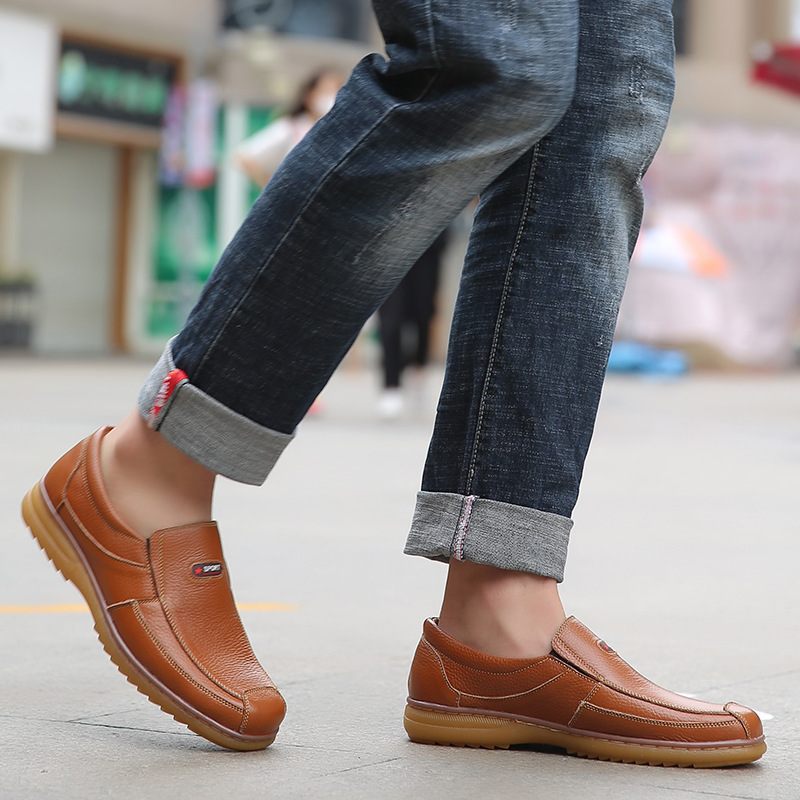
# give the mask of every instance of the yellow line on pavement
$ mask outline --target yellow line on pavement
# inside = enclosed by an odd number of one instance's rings
[[[237,603],[237,608],[241,611],[276,612],[291,611],[296,610],[297,606],[292,604],[273,602],[251,602],[247,603]]]
[[[0,605],[0,614],[9,615],[44,614],[56,614],[85,613],[89,611],[88,606],[82,603],[63,603],[59,604],[4,605]],[[237,608],[241,611],[270,612],[287,612],[296,610],[296,605],[276,602],[246,602],[237,604]]]
[[[68,603],[66,604],[17,605],[0,605],[0,614],[52,614],[75,613],[88,612],[88,606],[82,603]]]

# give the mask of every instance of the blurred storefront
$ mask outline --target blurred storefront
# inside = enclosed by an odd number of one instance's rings
[[[221,5],[221,26],[205,79],[194,81],[183,98],[175,97],[174,116],[168,113],[160,175],[160,211],[153,273],[148,296],[144,303],[144,325],[139,349],[156,351],[179,328],[199,294],[218,257],[235,232],[260,191],[237,166],[233,156],[240,144],[296,104],[299,88],[321,70],[336,70],[346,75],[359,58],[371,49],[365,40],[373,36],[369,6],[365,0],[292,0],[287,2],[224,0]],[[211,141],[198,141],[198,132],[212,130]],[[197,164],[196,153],[206,152],[205,166]],[[197,125],[197,114],[206,122]]]
[[[111,0],[0,0],[0,347],[11,342],[45,353],[159,352],[165,339],[178,329],[220,254],[258,192],[230,157],[243,140],[293,104],[299,86],[322,67],[346,71],[379,41],[367,0]],[[783,69],[787,43],[800,40],[799,0],[675,0],[678,86],[671,125],[647,187],[649,215],[646,226],[666,254],[640,247],[623,310],[621,334],[653,344],[695,345],[698,335],[725,357],[706,361],[780,365],[789,363],[800,276],[792,219],[800,208],[800,174],[781,168],[781,158],[800,164],[800,98],[775,81],[754,80],[754,59]],[[445,263],[436,350],[443,351],[447,316],[457,288],[464,231]],[[713,152],[714,182],[696,193],[692,182],[709,173]],[[767,318],[769,345],[751,348]],[[702,239],[702,256],[683,258]],[[670,323],[687,321],[679,336]]]
[[[323,66],[347,70],[369,49],[363,41],[373,35],[367,3],[362,0],[174,0],[168,4],[147,0],[133,4],[116,0],[14,0],[0,4],[0,36],[16,45],[3,47],[0,99],[15,110],[0,116],[0,348],[21,347],[44,353],[157,352],[181,324],[221,251],[243,218],[257,192],[230,162],[230,153],[246,137],[286,105],[309,75]],[[39,93],[26,106],[16,85],[35,85]],[[22,30],[36,46],[22,42]]]
[[[49,97],[39,101],[52,115],[47,141],[35,144],[30,137],[19,136],[17,141],[0,141],[0,229],[4,248],[0,257],[0,274],[8,285],[23,280],[31,285],[33,295],[28,307],[33,325],[28,345],[37,352],[96,353],[127,349],[136,335],[136,287],[150,267],[156,196],[156,167],[164,108],[172,85],[186,77],[188,61],[211,44],[217,13],[213,0],[181,0],[169,4],[106,2],[99,0],[26,0],[0,6],[0,30],[13,37],[14,25],[36,26],[52,30],[51,53],[18,51],[6,70],[7,82],[26,81],[38,67],[49,68]]]
[[[673,124],[686,119],[709,121],[739,122],[758,126],[768,125],[800,129],[800,104],[796,98],[752,80],[753,57],[772,43],[783,42],[800,37],[798,26],[800,4],[793,0],[675,0],[678,54],[677,65],[677,88],[673,112]]]
[[[800,96],[792,89],[800,86],[800,60],[797,48],[787,43],[800,37],[800,3],[789,0],[680,0],[676,5],[677,87],[672,119],[663,144],[645,181],[647,211],[621,312],[618,337],[623,340],[681,349],[695,366],[722,368],[783,368],[797,363],[800,326],[800,234],[796,222],[800,205]]]

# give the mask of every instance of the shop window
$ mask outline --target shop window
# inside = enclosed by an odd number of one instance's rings
[[[364,40],[368,38],[370,11],[368,0],[224,0],[222,24],[224,29],[241,29],[264,28],[287,34],[317,37],[329,37],[354,40]]]

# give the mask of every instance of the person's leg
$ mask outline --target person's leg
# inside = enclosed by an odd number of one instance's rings
[[[375,0],[390,59],[370,55],[357,66],[331,110],[284,161],[222,257],[189,320],[154,369],[138,400],[142,421],[132,416],[105,443],[116,450],[121,438],[142,443],[144,421],[189,458],[215,472],[245,483],[261,483],[363,324],[447,223],[483,188],[556,124],[572,98],[577,44],[577,0],[534,0],[513,4],[442,0],[432,5],[404,0]],[[136,471],[118,474],[116,499],[143,531],[156,526],[170,507],[174,486],[166,479],[155,496],[148,481],[149,504],[142,504],[138,474],[147,453],[138,458]]]
[[[419,368],[428,365],[430,345],[430,326],[435,313],[435,304],[445,240],[443,233],[426,252],[405,279],[409,282],[407,301],[407,318],[413,324],[416,336],[410,362]]]
[[[383,357],[382,363],[383,371],[383,389],[397,389],[400,385],[400,379],[403,366],[402,332],[404,317],[407,275],[381,306],[378,313],[379,333]]]
[[[470,645],[505,657],[548,653],[553,633],[564,618],[556,587],[563,577],[572,512],[593,427],[623,287],[642,212],[641,177],[654,154],[667,121],[673,90],[673,46],[669,0],[582,0],[578,74],[573,104],[556,128],[502,174],[481,196],[463,275],[450,341],[445,382],[406,552],[451,562],[441,619],[442,627]]]
[[[382,355],[383,386],[377,405],[377,410],[380,417],[387,420],[395,419],[402,414],[404,406],[403,393],[401,389],[401,376],[406,364],[405,358],[404,335],[406,324],[404,314],[408,289],[408,281],[413,268],[402,280],[381,306],[378,312],[379,333]]]
[[[589,758],[655,765],[718,766],[751,763],[766,751],[761,721],[754,711],[731,701],[723,705],[694,700],[659,687],[629,666],[612,647],[573,617],[565,619],[555,586],[562,578],[573,507],[592,430],[628,261],[641,217],[641,176],[655,151],[667,119],[672,93],[671,1],[667,0],[581,0],[581,35],[577,86],[573,105],[557,128],[483,193],[463,279],[439,412],[406,552],[451,562],[441,617],[426,620],[410,671],[404,725],[413,742],[507,748],[514,744],[549,745]]]

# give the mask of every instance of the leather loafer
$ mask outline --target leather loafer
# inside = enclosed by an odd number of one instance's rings
[[[137,689],[192,731],[221,746],[236,750],[260,750],[272,743],[285,713],[285,701],[254,655],[235,606],[215,522],[204,522],[155,531],[146,541],[135,535],[115,513],[104,490],[99,464],[100,444],[109,428],[101,429],[74,447],[55,463],[42,481],[32,488],[23,501],[23,517],[36,540],[64,577],[76,585],[89,605],[100,641],[116,666]]]
[[[572,616],[563,623],[553,638],[551,654],[537,659],[512,659],[495,657],[469,648],[442,631],[434,618],[424,621],[423,635],[412,663],[404,722],[408,735],[414,742],[492,748],[522,744],[555,746],[573,755],[603,760],[666,766],[716,767],[748,763],[759,759],[766,750],[761,722],[755,711],[735,703],[719,705],[694,700],[659,687],[635,671],[613,649]]]

